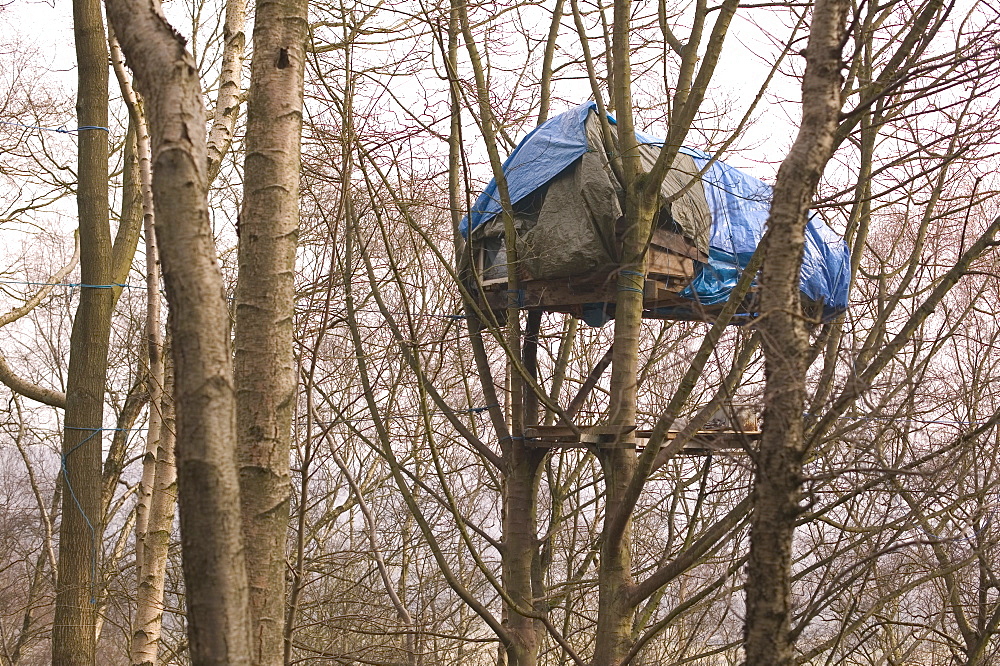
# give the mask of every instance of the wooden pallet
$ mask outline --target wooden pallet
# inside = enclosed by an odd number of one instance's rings
[[[524,273],[518,275],[518,292],[509,292],[506,277],[481,282],[480,303],[482,307],[498,312],[512,306],[520,309],[559,312],[581,317],[584,305],[603,304],[613,314],[618,292],[617,272],[613,270],[607,273],[578,275],[554,279],[538,279]],[[646,274],[643,281],[644,317],[659,318],[667,316],[656,311],[665,308],[692,308],[692,301],[679,297],[680,293],[696,275],[699,265],[707,263],[708,257],[678,234],[659,229],[653,232],[646,256]],[[704,317],[709,320],[722,306],[704,309]],[[482,271],[482,255],[477,262]]]

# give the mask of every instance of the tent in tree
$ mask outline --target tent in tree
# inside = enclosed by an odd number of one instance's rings
[[[570,313],[597,327],[614,317],[616,280],[623,227],[622,188],[609,164],[610,151],[605,142],[595,104],[591,101],[547,121],[525,137],[503,164],[516,229],[516,267],[510,264],[505,246],[502,208],[495,180],[485,188],[460,226],[467,241],[460,260],[485,306],[500,311],[514,298],[519,308]],[[648,248],[644,284],[644,317],[666,319],[709,319],[723,307],[762,237],[770,205],[772,187],[698,150],[682,148],[661,186],[661,203]],[[850,267],[847,244],[813,212],[808,221],[800,287],[807,313],[829,320],[847,308]],[[644,167],[651,169],[663,140],[637,132]],[[755,314],[756,299],[753,292],[740,307],[743,320]],[[508,290],[508,273],[517,270],[518,292]]]

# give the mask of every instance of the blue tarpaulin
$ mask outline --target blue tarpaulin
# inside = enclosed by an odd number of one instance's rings
[[[704,305],[716,305],[726,300],[761,239],[767,220],[772,190],[769,185],[720,161],[710,163],[702,178],[711,219],[709,259],[681,295]],[[514,150],[503,165],[512,204],[516,203],[547,183],[589,150],[585,128],[586,118],[596,107],[595,102],[588,102],[552,118],[531,132]],[[801,291],[810,300],[823,303],[824,317],[832,317],[847,309],[850,269],[849,251],[845,242],[813,212],[807,223],[805,249],[801,274]],[[498,214],[501,208],[495,182],[491,181],[461,224],[461,233],[468,237],[470,226],[474,229]],[[711,161],[710,154],[682,147],[681,151],[692,157],[699,168],[704,169]],[[637,132],[640,143],[662,144],[662,140]]]
[[[588,116],[596,107],[596,103],[591,101],[551,118],[528,134],[515,148],[502,166],[512,205],[517,203],[551,180],[590,149],[587,140],[585,125]],[[460,232],[468,238],[469,228],[473,229],[500,213],[502,208],[495,180],[491,180],[474,204],[471,213],[460,222]],[[643,143],[658,145],[663,141],[637,131],[636,136]],[[614,123],[614,119],[609,115],[609,120]]]
[[[715,161],[702,177],[712,221],[708,263],[680,295],[707,305],[714,305],[725,301],[738,281],[740,272],[747,265],[763,234],[768,217],[772,188],[767,184],[720,161]],[[800,289],[809,300],[824,303],[824,316],[829,318],[847,309],[850,269],[850,256],[846,243],[815,214],[811,212],[806,229],[806,243],[800,275]],[[701,169],[710,162],[712,156],[701,151],[684,149]]]

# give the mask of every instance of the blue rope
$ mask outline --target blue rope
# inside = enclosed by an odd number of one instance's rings
[[[507,308],[522,308],[524,304],[524,290],[518,289],[507,289],[505,292],[507,299]]]
[[[74,283],[62,282],[58,283],[8,280],[0,280],[0,284],[24,285],[33,286],[58,286],[72,288],[84,288],[111,289],[117,287],[121,288],[146,289],[146,285],[135,285],[120,283],[115,283],[104,285],[98,285],[83,283]]]
[[[643,289],[625,285],[618,285],[617,290],[619,292],[633,292],[643,294],[645,293]],[[630,270],[620,270],[618,275],[632,276],[644,279],[645,275],[639,272]]]
[[[499,407],[498,403],[490,405],[480,407],[476,407],[464,410],[451,410],[455,413],[467,413],[476,414],[484,412],[494,407]]]
[[[101,126],[80,126],[74,129],[62,127],[56,128],[23,124],[21,123],[5,121],[0,121],[0,124],[25,128],[56,132],[56,133],[69,134],[87,130],[101,130],[110,133],[110,128]]]
[[[90,604],[96,604],[96,597],[95,590],[97,583],[97,537],[96,530],[82,506],[74,490],[68,473],[67,460],[70,455],[101,432],[104,428],[81,428],[65,426],[65,430],[91,430],[91,434],[86,437],[62,455],[60,464],[64,482],[71,497],[91,534],[91,591]]]
[[[86,437],[61,456],[60,465],[65,485],[88,529],[91,535],[91,592],[90,603],[96,605],[97,601],[95,592],[97,584],[97,536],[96,529],[83,508],[74,490],[68,473],[67,460],[70,455],[101,432],[106,431],[136,431],[147,430],[147,428],[96,428],[64,426],[65,430],[88,431],[92,433]]]

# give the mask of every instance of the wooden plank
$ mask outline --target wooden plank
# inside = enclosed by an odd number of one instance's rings
[[[650,246],[655,246],[682,256],[704,263],[708,262],[708,256],[702,252],[681,235],[662,229],[658,228],[653,230]]]
[[[667,307],[679,305],[689,305],[690,301],[679,296],[679,292],[684,287],[676,286],[672,288],[664,283],[654,280],[647,280],[644,286],[644,309],[653,309],[659,307]]]
[[[571,427],[564,425],[553,425],[549,426],[540,425],[530,427],[525,429],[524,433],[526,437],[533,438],[572,437],[576,437],[576,434]]]
[[[592,303],[615,303],[617,295],[616,284],[575,284],[564,279],[558,280],[527,280],[521,282],[521,293],[518,300],[519,306],[524,309],[543,309],[562,312],[576,312],[579,306]],[[644,285],[644,308],[648,309],[678,305],[691,304],[685,299],[679,298],[678,293],[685,287],[685,282],[676,282],[660,280],[645,280]],[[507,281],[500,282],[492,281],[484,287],[482,294],[485,305],[494,310],[506,309],[508,295],[506,291]]]
[[[526,280],[519,282],[522,293],[520,299],[521,307],[528,309],[576,305],[599,302],[615,302],[614,284],[595,284],[563,278],[555,280]],[[507,281],[500,284],[491,284],[489,288],[484,290],[487,301],[494,309],[505,308],[507,295],[506,291]]]
[[[564,424],[559,425],[538,425],[529,427],[525,429],[525,435],[531,437],[570,436],[575,435],[574,428]],[[603,425],[598,425],[594,426],[576,426],[576,431],[592,434],[622,434],[632,432],[636,430],[636,425],[621,426]]]
[[[679,255],[687,257],[706,264],[709,258],[681,234],[662,228],[654,228],[650,237],[650,245],[654,245]],[[625,221],[622,217],[616,224],[616,237],[621,238],[625,230]]]
[[[530,439],[525,441],[526,447],[541,449],[564,450],[572,450],[589,449],[592,445],[580,442],[556,442],[545,440]]]
[[[558,425],[546,426],[540,425],[526,428],[524,432],[526,438],[553,441],[586,441],[593,442],[605,440],[611,441],[616,437],[629,434],[636,430],[636,426],[614,426],[606,425],[577,427],[577,433],[571,427],[564,425]]]
[[[599,426],[590,426],[580,429],[589,434],[598,435],[615,435],[631,433],[637,429],[635,425],[616,426],[610,425],[601,425]]]
[[[582,317],[584,304],[607,303],[612,312],[617,299],[617,286],[612,276],[602,275],[597,277],[575,278],[562,278],[554,280],[522,280],[517,306],[523,309],[566,313],[576,317]],[[692,317],[711,321],[721,310],[724,304],[710,306],[702,305],[680,297],[679,293],[688,283],[688,278],[679,278],[675,276],[661,276],[657,279],[648,279],[643,282],[645,316],[654,318],[658,316],[654,311],[659,308],[685,307],[692,312]],[[508,305],[507,280],[502,278],[489,281],[478,294],[483,307],[496,311],[505,310]],[[757,288],[753,287],[748,298],[748,307],[752,312]]]
[[[646,255],[647,274],[651,276],[661,276],[688,279],[693,278],[695,274],[695,263],[693,259],[672,253],[651,245]]]
[[[724,445],[710,445],[704,446],[693,443],[689,443],[680,450],[677,454],[686,456],[703,455],[709,455],[723,453],[729,455],[746,453],[746,446]],[[577,442],[552,442],[544,440],[531,440],[526,442],[526,446],[538,449],[545,449],[553,451],[591,449],[595,447],[602,448],[609,448],[605,445]],[[634,448],[638,454],[645,449],[642,445],[636,446],[634,442],[622,444],[622,448]]]
[[[498,286],[505,287],[508,281],[506,277],[501,277],[499,278],[494,278],[486,280],[483,280],[481,284],[484,289],[490,289]]]

